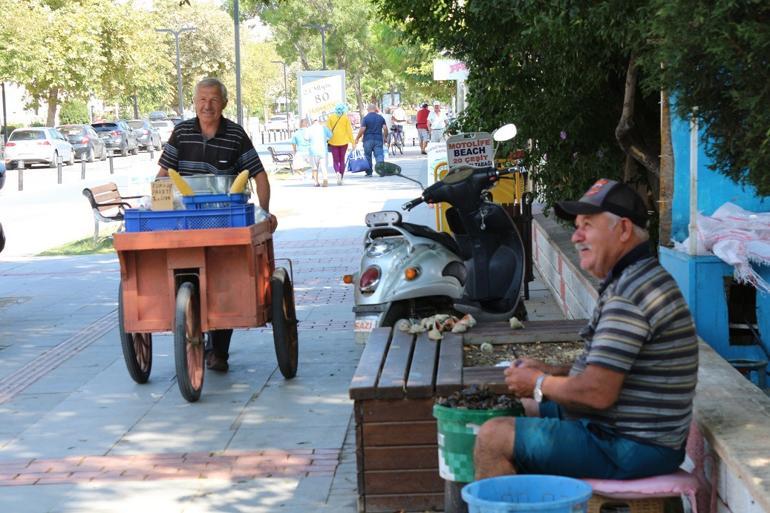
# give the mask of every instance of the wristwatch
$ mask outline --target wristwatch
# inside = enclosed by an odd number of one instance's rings
[[[533,392],[533,398],[537,403],[541,403],[544,397],[542,390],[542,385],[545,379],[548,374],[541,374],[536,380]]]

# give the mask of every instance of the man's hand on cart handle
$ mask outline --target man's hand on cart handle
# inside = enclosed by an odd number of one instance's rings
[[[275,232],[276,229],[278,225],[277,217],[273,214],[269,214],[270,231],[271,233]]]

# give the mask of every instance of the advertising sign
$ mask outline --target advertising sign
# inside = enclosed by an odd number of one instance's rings
[[[447,140],[447,160],[449,168],[452,169],[465,165],[477,167],[486,167],[494,165],[494,143],[491,134],[484,132],[473,132],[469,133],[463,133],[452,136]]]
[[[316,116],[324,118],[333,111],[335,106],[339,103],[345,103],[346,98],[345,91],[345,70],[325,70],[319,71],[302,72],[298,75],[299,101],[299,113],[301,118]]]
[[[469,71],[466,65],[463,61],[448,59],[437,59],[433,61],[434,75],[434,80],[467,80]]]

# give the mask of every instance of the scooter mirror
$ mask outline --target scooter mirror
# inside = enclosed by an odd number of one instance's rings
[[[396,164],[389,162],[383,162],[377,162],[375,166],[375,171],[378,175],[382,176],[386,176],[401,175],[401,168]]]
[[[512,123],[504,125],[496,130],[493,135],[493,139],[498,142],[507,141],[512,139],[516,137],[517,133],[517,127]]]

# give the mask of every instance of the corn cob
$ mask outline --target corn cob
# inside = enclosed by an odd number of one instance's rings
[[[176,187],[183,196],[190,196],[194,195],[194,191],[187,181],[174,169],[168,169],[168,174]]]
[[[244,170],[239,173],[235,179],[232,184],[229,192],[232,194],[239,194],[243,193],[246,187],[248,181],[249,175],[248,170]]]

